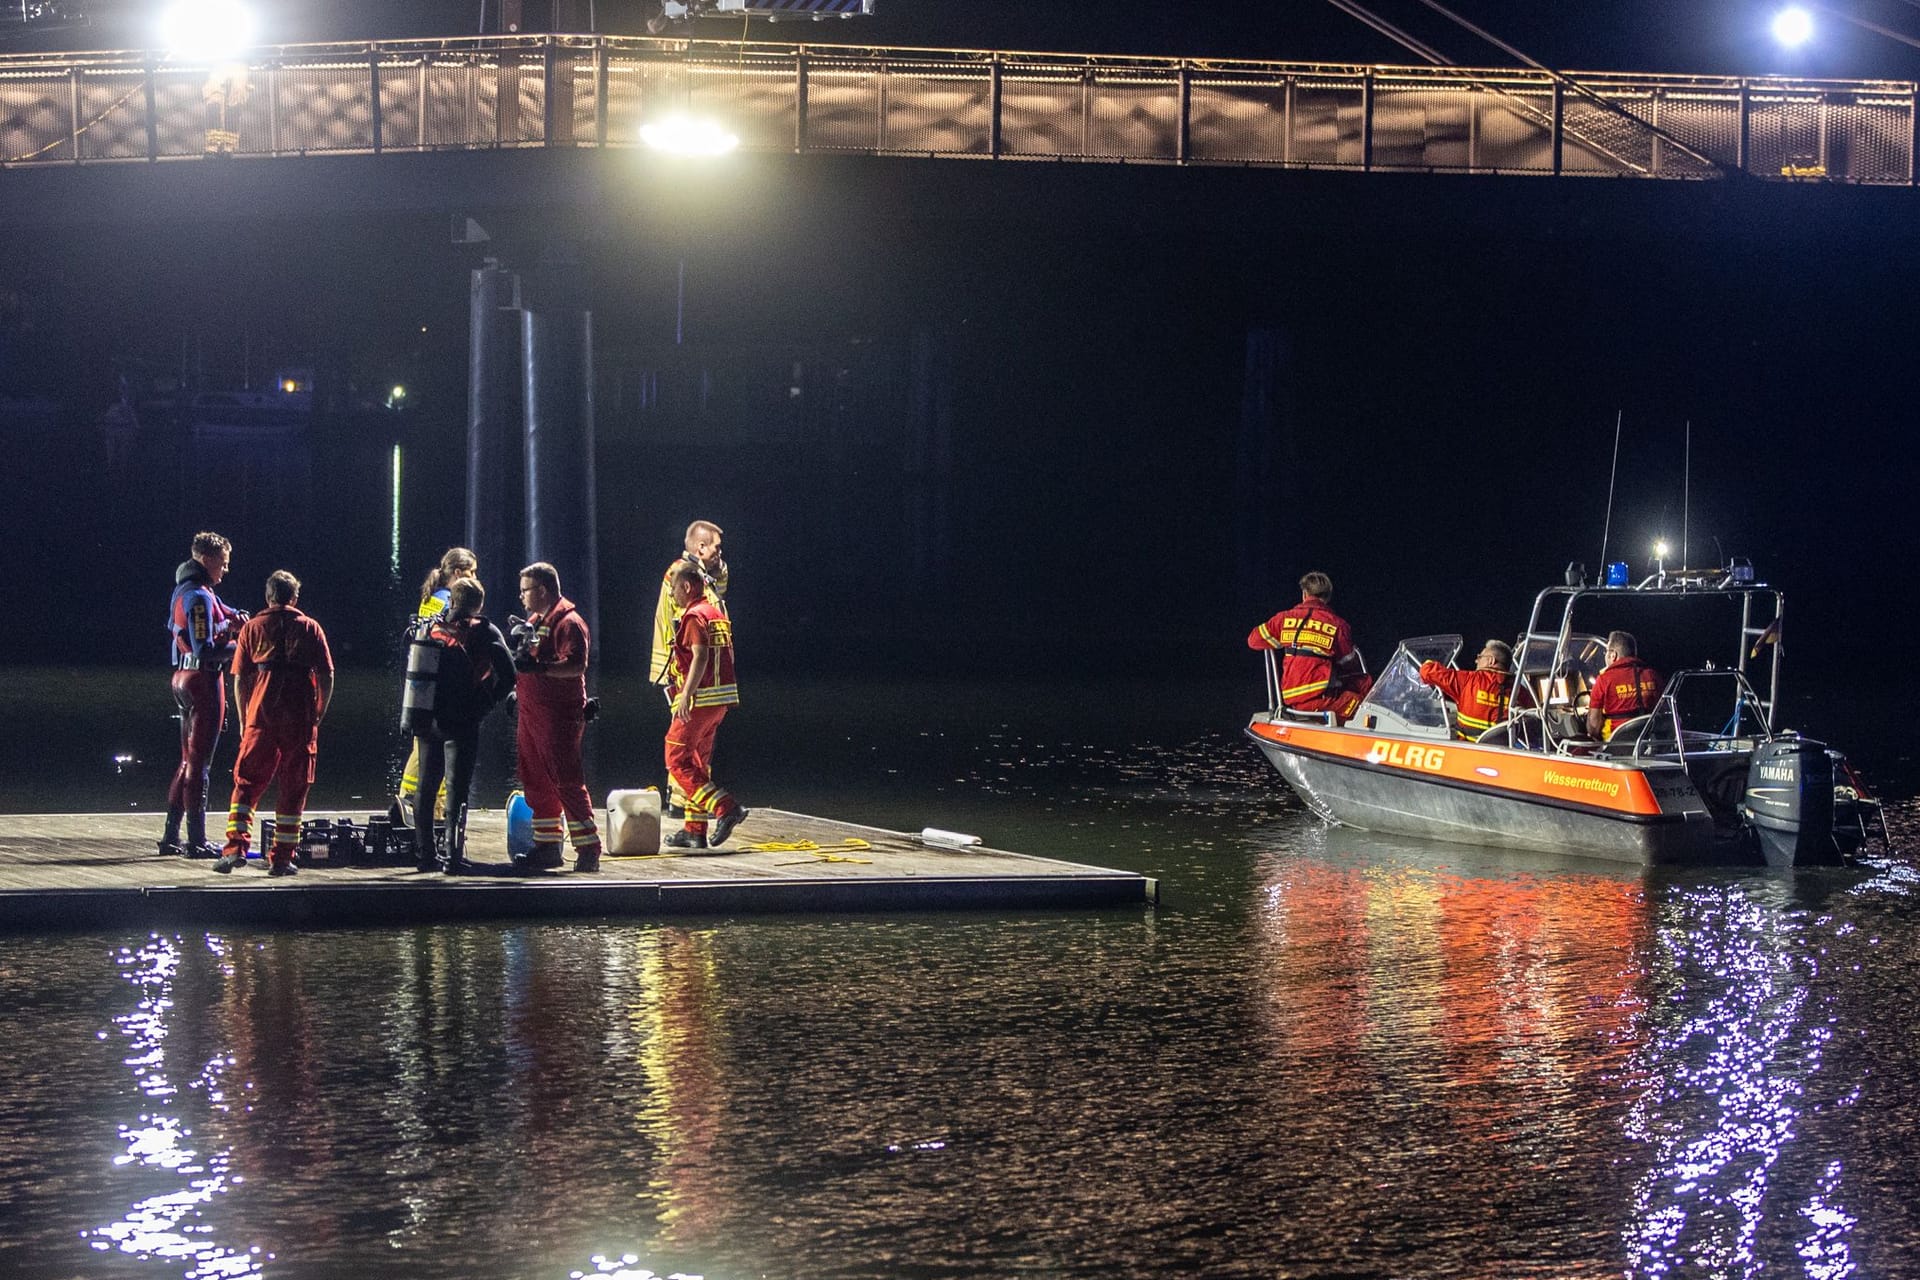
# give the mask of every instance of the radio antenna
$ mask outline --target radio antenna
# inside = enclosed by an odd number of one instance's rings
[[[1690,507],[1690,471],[1691,425],[1690,419],[1686,421],[1685,436],[1685,445],[1683,457],[1683,533],[1681,562],[1683,567],[1688,564],[1688,538]]]
[[[1616,428],[1609,482],[1609,489],[1605,522],[1603,526],[1603,539],[1599,563],[1603,580],[1606,573],[1606,556],[1610,535],[1611,515],[1614,497],[1623,410],[1616,410]]]

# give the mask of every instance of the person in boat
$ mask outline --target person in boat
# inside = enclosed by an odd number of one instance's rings
[[[1301,603],[1276,614],[1252,630],[1246,639],[1250,649],[1277,650],[1282,654],[1280,687],[1284,708],[1307,713],[1330,712],[1342,723],[1351,717],[1373,684],[1353,643],[1350,625],[1329,607],[1333,586],[1327,573],[1311,571],[1300,578]]]
[[[437,565],[428,572],[421,586],[419,603],[411,627],[424,627],[447,607],[452,583],[461,578],[477,578],[477,555],[466,547],[454,547],[446,550]],[[404,765],[398,791],[394,801],[395,815],[403,825],[414,825],[417,799],[420,788],[420,757],[417,740]],[[446,795],[443,789],[436,797],[436,815],[444,819],[446,811]]]
[[[301,584],[292,573],[280,569],[267,578],[265,594],[266,608],[243,625],[236,640],[234,663],[235,697],[240,711],[241,735],[224,849],[213,870],[226,874],[247,864],[254,806],[270,785],[276,788],[275,830],[269,857],[269,876],[292,876],[305,802],[315,777],[318,731],[334,692],[334,665],[325,633],[318,623],[297,608]]]
[[[1615,630],[1609,634],[1606,652],[1607,664],[1595,678],[1590,694],[1587,726],[1589,734],[1603,741],[1610,739],[1621,723],[1652,710],[1658,699],[1663,682],[1656,671],[1637,657],[1637,639],[1630,632]]]
[[[658,596],[653,630],[650,680],[664,690],[670,682],[673,650],[678,623],[685,610],[676,600],[674,583],[681,567],[690,563],[700,570],[704,579],[702,597],[725,617],[729,570],[721,554],[723,530],[711,520],[698,519],[689,524],[684,537],[682,555],[666,567]],[[686,795],[669,773],[667,817],[685,818]]]
[[[575,852],[575,872],[598,872],[602,850],[593,806],[583,777],[582,742],[589,715],[586,685],[590,644],[589,628],[572,601],[562,595],[557,571],[551,563],[537,562],[520,571],[520,600],[527,613],[525,626],[515,628],[519,643],[513,659],[519,717],[516,735],[518,770],[534,820],[534,848],[513,862],[516,875],[564,867],[564,846],[570,839]]]
[[[420,790],[445,795],[445,874],[458,875],[464,870],[462,813],[470,795],[481,722],[517,685],[513,656],[500,630],[480,613],[486,599],[483,587],[474,577],[454,579],[445,608],[429,622],[428,636],[442,644],[430,722],[423,722],[414,735],[414,756],[419,762]],[[435,818],[432,809],[422,809],[415,831],[416,865],[422,872],[440,867],[435,838]]]
[[[1489,639],[1477,656],[1474,669],[1465,671],[1431,660],[1422,663],[1418,674],[1422,682],[1439,689],[1456,707],[1456,733],[1463,739],[1473,740],[1507,719],[1513,681],[1511,645],[1496,639]]]
[[[169,612],[172,693],[179,713],[181,743],[180,760],[169,785],[164,832],[157,845],[161,854],[211,859],[218,854],[205,835],[205,811],[211,759],[217,748],[226,712],[224,675],[232,656],[235,635],[249,615],[226,604],[215,592],[230,567],[231,543],[219,533],[200,532],[191,540],[190,558],[178,567]],[[182,843],[182,822],[187,830]]]

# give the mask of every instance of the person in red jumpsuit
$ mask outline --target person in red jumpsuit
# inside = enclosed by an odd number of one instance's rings
[[[1462,739],[1473,740],[1494,727],[1506,721],[1513,682],[1511,646],[1502,641],[1490,639],[1477,656],[1474,669],[1464,671],[1436,661],[1423,662],[1419,671],[1421,681],[1440,690],[1456,707],[1456,734]]]
[[[225,717],[225,673],[233,652],[234,636],[248,615],[227,605],[215,592],[230,566],[231,545],[219,533],[201,532],[192,539],[189,559],[179,566],[169,609],[171,688],[180,719],[181,757],[169,786],[164,834],[158,842],[159,853],[209,859],[218,855],[205,834],[205,809],[211,759],[217,747]],[[180,840],[183,818],[187,842]]]
[[[519,646],[515,655],[518,769],[525,796],[534,816],[534,846],[526,856],[514,859],[514,870],[522,875],[563,866],[565,841],[570,839],[576,853],[575,872],[597,872],[602,850],[593,808],[585,783],[581,748],[587,716],[586,678],[590,640],[588,627],[573,603],[562,595],[556,568],[540,561],[520,571],[520,600],[529,613],[525,627],[518,630]]]
[[[1329,607],[1333,584],[1327,574],[1315,570],[1300,578],[1301,602],[1254,628],[1246,638],[1250,649],[1272,649],[1281,651],[1281,702],[1286,709],[1304,712],[1332,712],[1340,723],[1350,718],[1372,686],[1372,677],[1365,672],[1361,657],[1352,644],[1350,626]]]
[[[1587,723],[1589,734],[1603,741],[1608,740],[1623,721],[1651,711],[1658,700],[1664,682],[1656,671],[1637,657],[1637,640],[1630,632],[1616,630],[1609,634],[1606,651],[1608,663],[1595,679],[1590,695]]]
[[[705,597],[706,578],[697,564],[681,563],[671,574],[675,605],[682,611],[676,624],[672,648],[669,692],[672,702],[672,720],[665,737],[665,763],[676,787],[687,796],[683,829],[664,840],[668,847],[696,850],[719,847],[750,812],[712,779],[711,758],[716,734],[730,707],[738,704],[731,623],[722,606]]]
[[[319,625],[297,608],[301,584],[290,572],[273,572],[266,584],[266,609],[243,625],[236,640],[234,663],[235,696],[241,719],[241,738],[228,821],[226,845],[213,870],[227,874],[245,864],[250,844],[254,807],[270,785],[276,789],[275,830],[269,856],[269,874],[274,877],[295,875],[294,861],[306,799],[315,776],[318,730],[334,691],[334,667],[325,633]]]

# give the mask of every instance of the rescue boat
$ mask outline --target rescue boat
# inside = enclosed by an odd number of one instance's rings
[[[1469,741],[1439,691],[1418,678],[1422,661],[1452,662],[1463,644],[1457,633],[1403,639],[1351,719],[1342,725],[1325,713],[1300,713],[1281,707],[1276,654],[1267,652],[1267,710],[1253,716],[1245,731],[1284,779],[1323,820],[1363,829],[1458,842],[1554,852],[1641,864],[1698,863],[1805,865],[1839,861],[1865,843],[1871,820],[1885,833],[1884,817],[1840,752],[1790,730],[1776,729],[1784,597],[1738,560],[1725,569],[1657,575],[1637,585],[1589,586],[1580,565],[1569,566],[1568,584],[1541,590],[1517,645],[1512,701],[1505,720]],[[1586,733],[1586,693],[1605,663],[1605,630],[1591,630],[1596,615],[1618,620],[1623,614],[1679,650],[1673,637],[1690,636],[1695,652],[1720,654],[1671,674],[1651,712],[1625,722],[1603,743]]]

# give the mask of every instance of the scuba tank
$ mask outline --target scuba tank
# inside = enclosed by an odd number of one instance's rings
[[[431,625],[422,619],[420,626],[410,628],[408,634],[407,661],[400,720],[402,730],[409,734],[431,733],[435,727],[434,714],[436,689],[445,641],[436,635]]]

